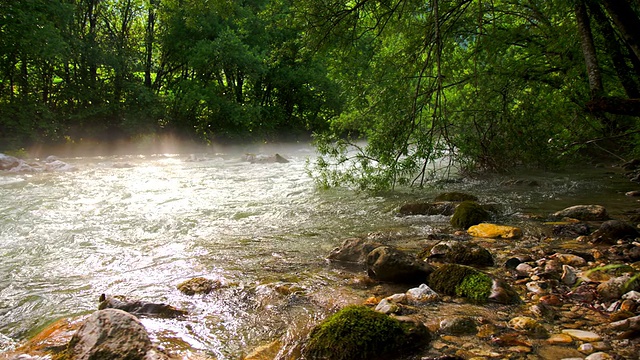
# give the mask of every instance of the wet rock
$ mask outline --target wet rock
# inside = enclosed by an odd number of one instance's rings
[[[554,259],[558,261],[562,264],[577,267],[585,266],[588,262],[583,258],[579,256],[571,254],[557,253],[556,253],[549,258]]]
[[[549,334],[547,330],[539,323],[535,319],[525,316],[519,316],[511,319],[508,323],[509,328],[519,331],[521,331],[534,338],[548,338]]]
[[[579,220],[584,221],[601,221],[608,220],[609,216],[606,210],[607,209],[600,205],[577,205],[562,210],[552,214],[552,217],[559,218],[570,218]]]
[[[421,284],[418,288],[412,288],[407,291],[405,296],[407,303],[414,305],[418,305],[438,301],[439,299],[439,295],[425,284]]]
[[[563,265],[563,272],[561,277],[561,281],[566,285],[570,286],[574,285],[577,281],[577,273],[576,269],[571,266],[567,265]]]
[[[602,352],[596,352],[598,353],[594,353],[586,357],[585,360],[612,360],[615,358],[610,355],[606,353]]]
[[[431,249],[429,258],[441,258],[446,262],[464,265],[479,266],[493,266],[494,262],[492,254],[484,248],[474,243],[454,241],[439,242]]]
[[[524,277],[529,277],[534,270],[534,268],[530,265],[526,263],[522,263],[518,265],[517,265],[515,269],[516,272],[519,276]]]
[[[460,336],[465,335],[473,335],[477,333],[478,329],[476,320],[471,317],[465,316],[455,316],[457,317],[448,318],[441,321],[439,326],[439,332],[443,334]]]
[[[136,300],[129,300],[123,296],[109,296],[102,294],[99,300],[100,303],[98,308],[101,310],[106,309],[118,309],[139,316],[147,316],[168,318],[181,316],[187,314],[187,312],[166,304],[160,303],[153,303]]]
[[[78,360],[101,359],[144,359],[146,354],[151,350],[152,345],[146,330],[136,317],[124,311],[113,309],[106,309],[95,312],[88,318],[73,336],[67,347],[66,353],[68,358]]]
[[[520,228],[509,226],[492,224],[488,223],[480,223],[480,224],[469,227],[467,231],[469,235],[476,237],[485,238],[496,238],[511,239],[518,238],[522,236],[522,232]]]
[[[630,191],[625,193],[626,196],[633,197],[640,197],[640,190],[633,190],[635,191]]]
[[[375,311],[385,314],[387,314],[398,313],[401,309],[399,305],[385,298],[379,302],[375,308]]]
[[[545,341],[548,343],[551,344],[570,344],[574,341],[572,337],[566,334],[551,334],[549,338]]]
[[[588,303],[592,303],[596,298],[598,296],[596,288],[596,285],[587,283],[581,284],[568,294],[570,299],[576,302]]]
[[[564,329],[561,333],[568,335],[577,340],[588,342],[601,341],[602,337],[594,332],[575,329]]]
[[[435,202],[433,203],[412,203],[406,204],[402,206],[398,209],[398,214],[403,216],[416,215],[440,215],[451,216],[455,211],[457,204],[452,202]]]
[[[270,360],[275,359],[281,349],[283,345],[281,341],[276,340],[267,344],[260,346],[256,348],[252,351],[245,357],[241,360]]]
[[[465,229],[467,229],[472,226],[479,224],[486,221],[490,219],[490,214],[480,205],[474,202],[470,201],[466,201],[461,203],[456,209],[449,223],[454,227]]]
[[[368,254],[376,248],[382,246],[380,243],[366,239],[358,238],[351,238],[344,240],[341,246],[334,248],[329,255],[327,259],[334,261],[353,263],[364,264],[366,261]]]
[[[630,291],[626,293],[620,298],[627,300],[630,300],[636,302],[640,302],[640,292],[636,291]]]
[[[632,317],[610,323],[608,326],[609,329],[615,331],[628,331],[626,330],[640,331],[640,315],[638,316]]]
[[[597,291],[600,297],[604,300],[616,300],[626,293],[630,291],[634,291],[640,290],[640,279],[636,278],[632,278],[631,274],[625,274],[625,275],[611,279],[597,286]]]
[[[500,303],[515,303],[519,301],[516,292],[506,283],[498,279],[495,279],[488,275],[471,267],[455,264],[446,264],[441,266],[433,272],[429,278],[428,284],[432,289],[441,294],[466,298],[473,302],[481,302],[492,301]]]
[[[59,160],[55,160],[55,161],[45,163],[44,166],[44,170],[47,171],[65,172],[70,171],[76,171],[77,169],[76,167],[67,163],[63,162]]]
[[[367,257],[367,270],[370,277],[378,280],[399,283],[424,283],[433,269],[429,264],[419,260],[413,256],[394,248],[387,246],[380,246],[369,253]]]
[[[425,345],[430,341],[431,335],[424,325],[415,321],[401,321],[363,306],[349,306],[332,315],[314,328],[311,332],[302,351],[305,358],[311,360],[329,359],[336,360],[348,360],[382,358],[390,358],[411,352],[415,349]]]
[[[0,170],[9,170],[14,168],[20,165],[21,161],[18,158],[0,153]]]
[[[221,286],[220,281],[209,279],[202,277],[197,277],[185,281],[177,285],[178,290],[187,295],[203,294],[207,294]]]
[[[446,192],[440,194],[436,196],[434,200],[437,201],[455,202],[474,201],[478,201],[477,197],[473,195],[459,192]]]
[[[570,223],[566,224],[558,224],[553,226],[552,231],[553,236],[561,238],[576,238],[582,236],[590,235],[591,231],[588,225],[584,223]]]
[[[558,345],[550,345],[546,346],[541,346],[535,351],[540,358],[545,359],[583,359],[584,355],[576,349]]]
[[[599,244],[615,244],[619,240],[631,240],[640,236],[640,234],[636,228],[625,222],[618,220],[609,220],[602,223],[599,229],[592,234],[592,242]]]

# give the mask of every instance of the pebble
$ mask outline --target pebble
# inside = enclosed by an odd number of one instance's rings
[[[573,342],[573,338],[570,336],[566,334],[553,334],[545,341],[550,344],[554,344],[558,345],[565,344],[570,344]]]
[[[614,359],[613,357],[606,353],[602,352],[596,352],[598,353],[594,353],[586,357],[585,360],[605,360]]]
[[[585,259],[579,256],[571,254],[560,254],[558,253],[551,256],[554,258],[562,263],[562,264],[567,265],[578,267],[585,266],[587,263]]]
[[[593,332],[575,329],[565,329],[561,331],[563,332],[562,333],[566,334],[578,340],[590,342],[597,341],[601,341],[602,337],[599,335]]]
[[[577,272],[575,268],[569,265],[564,265],[562,266],[563,272],[561,277],[561,281],[566,285],[570,285],[568,286],[574,285],[577,281]]]
[[[586,354],[590,354],[594,352],[595,351],[594,346],[590,343],[583,343],[585,344],[581,344],[578,349],[579,351]]]

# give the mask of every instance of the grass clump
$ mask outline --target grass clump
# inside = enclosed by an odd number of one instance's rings
[[[349,306],[331,316],[313,329],[303,350],[305,358],[316,360],[326,359],[337,360],[351,360],[382,359],[389,358],[403,350],[415,346],[415,332],[405,324],[389,316],[372,310],[364,306]]]

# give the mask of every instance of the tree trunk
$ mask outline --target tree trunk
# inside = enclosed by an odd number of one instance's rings
[[[640,20],[627,0],[602,0],[603,3],[613,21],[627,43],[631,48],[637,59],[640,59],[640,32],[637,30],[640,29]]]
[[[591,98],[593,99],[601,97],[604,93],[602,79],[600,69],[598,62],[589,19],[584,1],[579,1],[575,6],[575,12],[578,29],[581,41],[582,49],[585,61],[588,77],[591,94]]]
[[[589,11],[593,17],[597,26],[604,38],[605,47],[611,58],[616,73],[626,93],[629,98],[640,98],[640,91],[637,83],[632,75],[634,70],[627,64],[623,49],[619,40],[616,36],[614,29],[602,9],[600,5],[592,2],[588,2]]]
[[[147,21],[145,43],[145,78],[144,83],[146,87],[150,89],[152,86],[152,82],[151,75],[152,71],[153,51],[153,46],[155,39],[155,7],[158,1],[151,0],[149,5]]]

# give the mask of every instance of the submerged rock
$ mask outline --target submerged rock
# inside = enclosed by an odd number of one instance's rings
[[[367,270],[370,277],[378,280],[399,283],[423,283],[434,269],[428,264],[419,260],[415,257],[399,250],[388,246],[380,246],[369,253],[367,259]]]
[[[348,306],[326,319],[312,330],[302,352],[307,360],[357,360],[390,358],[411,352],[415,349],[425,345],[430,341],[431,335],[425,326],[417,322],[403,322],[384,314],[379,313],[363,306]]]
[[[562,210],[552,214],[553,217],[558,218],[570,218],[579,220],[584,221],[601,221],[608,220],[609,216],[607,210],[603,206],[599,205],[576,205]]]
[[[461,203],[456,209],[450,221],[451,225],[458,228],[467,229],[472,226],[479,224],[486,221],[490,219],[490,214],[480,205],[474,202],[470,201],[466,201]]]
[[[249,162],[253,164],[258,164],[281,163],[289,163],[289,160],[288,160],[279,154],[277,153],[273,155],[265,155],[247,154],[244,156],[244,160]]]
[[[486,223],[480,223],[480,224],[469,227],[467,231],[469,235],[476,237],[485,238],[496,238],[511,239],[518,238],[522,236],[522,230],[516,227]]]
[[[509,321],[508,326],[513,329],[519,331],[525,332],[529,336],[536,338],[548,338],[549,334],[547,330],[539,322],[532,318],[525,316],[520,316],[513,318]]]
[[[366,261],[368,254],[376,248],[382,246],[382,244],[368,239],[356,238],[350,238],[345,240],[344,240],[340,247],[334,248],[328,256],[328,260],[353,263],[364,264]]]
[[[118,309],[135,315],[163,317],[167,318],[180,316],[188,314],[185,310],[181,310],[169,305],[161,303],[153,303],[136,300],[129,300],[122,296],[109,296],[102,294],[99,300],[100,301],[99,308],[100,310],[107,309]]]
[[[187,295],[203,294],[207,294],[217,288],[222,287],[220,281],[208,279],[203,277],[197,277],[185,281],[177,285],[178,290]]]

